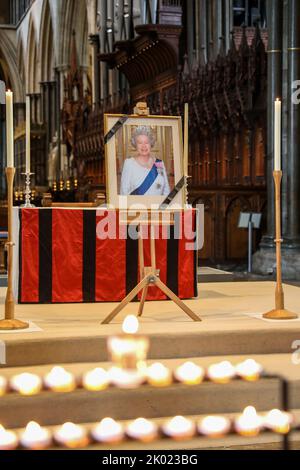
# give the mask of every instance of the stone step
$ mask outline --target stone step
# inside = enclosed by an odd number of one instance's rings
[[[214,331],[202,331],[175,333],[152,333],[148,335],[150,342],[149,359],[155,359],[161,358],[165,359],[223,355],[248,354],[276,354],[293,353],[292,345],[300,336],[299,328],[289,328],[273,330],[262,326],[261,331],[248,329],[237,331],[227,331],[224,327]],[[40,364],[90,362],[102,362],[108,360],[107,341],[108,336],[94,334],[85,336],[56,337],[41,339],[30,337],[25,341],[16,339],[4,341],[6,349],[6,365],[0,365],[0,369],[5,367],[28,366]]]
[[[235,433],[231,433],[223,437],[215,438],[210,438],[203,436],[196,436],[187,440],[174,440],[166,437],[162,437],[151,442],[142,442],[126,438],[121,442],[112,444],[98,443],[92,443],[83,449],[90,450],[164,450],[232,450],[236,449],[247,450],[276,450],[283,449],[284,443],[283,437],[279,434],[268,432],[261,432],[258,436],[252,437],[241,436]],[[296,431],[289,434],[289,449],[294,450],[300,450],[300,432]],[[171,417],[152,418],[153,422],[160,426]],[[89,423],[82,423],[88,434],[97,422],[91,422]],[[189,415],[188,417],[196,423],[205,416],[203,415]],[[293,415],[296,423],[300,423],[300,410],[294,410]],[[237,413],[225,414],[221,415],[227,417],[233,420],[237,417]],[[24,431],[24,428],[18,428],[13,430],[19,435]],[[129,420],[120,420],[119,422],[126,428]],[[48,426],[52,434],[58,426]],[[58,449],[53,444],[51,449]],[[262,410],[263,413],[269,410]]]
[[[37,420],[40,424],[49,425],[69,421],[82,422],[99,420],[106,416],[110,416],[116,419],[132,419],[141,416],[148,418],[153,418],[163,416],[217,413],[226,413],[239,412],[251,404],[259,410],[281,407],[281,391],[278,380],[261,378],[258,382],[251,383],[240,380],[234,380],[228,384],[221,385],[206,381],[199,385],[190,386],[175,383],[167,387],[161,388],[145,385],[130,390],[113,387],[100,392],[90,392],[79,388],[69,393],[56,393],[49,391],[43,391],[38,395],[30,397],[24,397],[14,393],[10,393],[0,398],[0,410],[1,424],[10,428],[21,427],[31,420]],[[262,364],[269,373],[284,373],[290,384],[290,407],[294,409],[300,408],[300,371],[298,366],[292,364],[290,355],[281,355],[269,356],[251,356]],[[51,369],[49,365],[24,368],[8,368],[0,372],[8,378],[16,373],[27,371],[43,376]],[[245,359],[247,356],[192,358],[194,362],[206,367],[210,364],[226,359],[230,360],[235,364]],[[85,371],[96,367],[94,363],[87,364],[65,364],[66,369],[79,376]],[[179,359],[161,361],[173,370],[184,361]],[[101,363],[96,365],[107,367],[109,363]]]

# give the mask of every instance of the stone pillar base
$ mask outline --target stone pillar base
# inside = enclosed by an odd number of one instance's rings
[[[253,272],[258,274],[265,275],[276,274],[276,254],[275,249],[266,248],[262,248],[253,255]],[[283,280],[300,280],[300,249],[286,249],[282,248],[282,276]]]

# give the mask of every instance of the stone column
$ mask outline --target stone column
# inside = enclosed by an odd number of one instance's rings
[[[260,246],[260,250],[254,255],[253,266],[254,271],[265,274],[274,270],[275,262],[275,246],[274,242],[275,228],[274,188],[273,179],[274,157],[274,102],[277,97],[282,98],[282,54],[283,32],[283,0],[267,0],[267,16],[268,38],[268,76],[267,113],[267,173],[266,177],[267,185],[267,232],[263,237]]]
[[[289,0],[288,7],[288,37],[287,58],[288,62],[287,85],[287,157],[286,164],[287,178],[286,193],[287,207],[286,222],[283,226],[284,248],[289,249],[300,249],[300,105],[293,101],[293,94],[295,90],[293,87],[293,82],[300,79],[300,4],[299,0]]]
[[[190,70],[191,70],[193,63],[193,52],[195,48],[194,41],[194,16],[195,14],[194,9],[193,0],[187,0],[187,23],[189,26],[187,29],[187,45],[188,59]]]
[[[89,38],[90,42],[92,46],[93,54],[92,56],[93,60],[93,102],[95,106],[99,105],[100,99],[100,69],[98,60],[98,56],[100,49],[100,43],[99,36],[100,35],[96,34],[94,35],[90,35]]]

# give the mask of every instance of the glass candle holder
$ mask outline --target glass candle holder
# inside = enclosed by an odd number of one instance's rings
[[[119,335],[109,337],[107,343],[110,359],[117,368],[129,370],[140,369],[144,366],[147,356],[149,348],[149,339],[144,336],[136,334],[138,329],[138,320],[134,315],[130,315],[125,318],[122,328],[124,333]]]
[[[94,440],[98,442],[115,443],[121,442],[124,437],[124,433],[123,426],[119,423],[113,419],[108,417],[101,420],[91,431],[91,435]]]
[[[263,370],[263,369],[262,365],[256,362],[256,361],[252,359],[248,359],[236,365],[236,372],[238,376],[245,380],[250,381],[254,381],[258,380]]]
[[[44,380],[45,386],[55,392],[71,392],[76,388],[76,384],[75,379],[72,373],[66,371],[63,367],[56,366],[45,376]]]
[[[216,383],[220,383],[223,384],[227,383],[234,377],[236,373],[235,368],[229,361],[222,361],[222,362],[209,366],[207,373],[208,378],[212,381]]]
[[[177,368],[174,373],[174,376],[176,380],[182,383],[189,385],[195,385],[200,384],[203,380],[205,373],[204,369],[201,367],[190,361],[188,361],[178,367]]]
[[[28,423],[24,431],[20,437],[20,444],[25,448],[35,450],[39,450],[48,448],[51,444],[52,438],[50,433],[48,429],[42,427],[37,423],[32,421]]]
[[[0,450],[13,450],[17,448],[18,446],[18,439],[16,435],[13,431],[6,430],[1,424],[0,426]]]
[[[286,412],[283,412],[277,409],[273,409],[265,415],[264,420],[264,426],[270,430],[277,433],[282,434],[287,434],[290,430],[291,425],[293,421],[293,418],[291,414]]]
[[[196,426],[191,420],[186,418],[182,416],[176,416],[163,424],[161,429],[165,435],[173,439],[177,440],[181,440],[188,439],[195,435],[196,430]]]
[[[138,418],[127,425],[126,430],[126,434],[132,439],[138,440],[144,442],[148,442],[152,441],[157,438],[158,432],[158,428],[156,424],[151,421],[147,420],[143,418]]]
[[[208,437],[217,438],[222,437],[229,432],[231,427],[231,423],[229,419],[222,416],[207,416],[198,422],[197,427],[199,433]]]
[[[60,428],[55,431],[54,436],[55,441],[59,444],[68,448],[74,449],[75,448],[83,448],[87,446],[89,442],[88,438],[87,433],[83,427],[70,422],[68,422],[63,424]]]
[[[147,378],[148,383],[153,386],[159,387],[163,387],[168,386],[172,383],[172,374],[170,370],[165,366],[161,363],[154,363],[148,367],[146,372]]]
[[[244,409],[242,414],[235,420],[235,428],[238,434],[248,437],[253,437],[258,435],[263,425],[263,421],[262,417],[258,415],[254,407],[253,406],[249,406]]]
[[[91,391],[100,391],[106,389],[109,385],[109,374],[102,368],[96,368],[90,371],[89,371],[83,375],[82,380],[82,384],[85,389]]]
[[[28,395],[26,396],[34,395],[40,392],[42,388],[42,379],[38,375],[29,373],[24,373],[13,376],[10,381],[10,387],[15,391],[23,395]]]

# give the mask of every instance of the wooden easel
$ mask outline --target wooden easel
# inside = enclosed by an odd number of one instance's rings
[[[148,290],[149,287],[156,286],[168,297],[175,303],[191,318],[195,321],[201,321],[201,319],[188,307],[185,304],[180,298],[163,283],[159,277],[159,271],[156,267],[156,257],[155,246],[154,227],[152,223],[150,226],[150,244],[151,266],[144,266],[144,253],[143,248],[144,248],[141,225],[139,225],[138,252],[139,257],[140,277],[141,281],[136,286],[106,318],[102,322],[102,324],[109,324],[114,318],[128,303],[135,298],[138,293],[142,290],[142,294],[138,311],[138,316],[142,315],[145,302]]]
[[[102,321],[102,324],[109,324],[119,312],[142,290],[142,294],[138,311],[138,316],[142,315],[145,302],[147,296],[148,288],[156,285],[163,293],[175,303],[191,318],[195,321],[202,321],[189,307],[188,308],[180,298],[163,283],[159,277],[159,270],[156,269],[156,259],[155,246],[154,227],[152,221],[150,224],[150,246],[151,266],[144,267],[144,259],[142,230],[141,227],[142,223],[139,224],[138,250],[139,256],[140,278],[141,280],[113,311]],[[185,158],[184,169],[184,173],[187,177],[188,128],[188,113],[185,107],[185,143],[184,152]],[[149,115],[149,108],[147,107],[147,103],[141,102],[136,104],[134,110],[134,114],[145,116]]]

